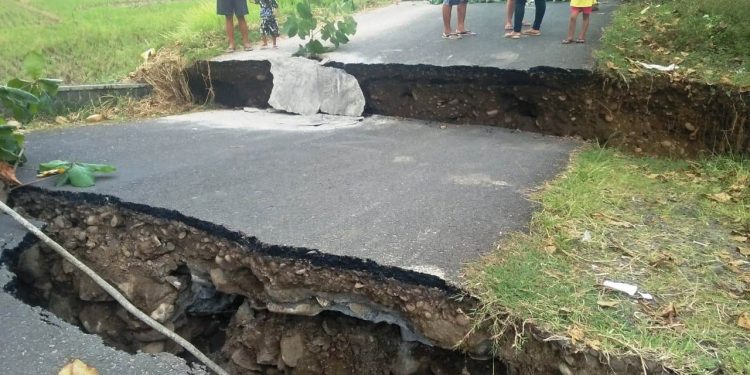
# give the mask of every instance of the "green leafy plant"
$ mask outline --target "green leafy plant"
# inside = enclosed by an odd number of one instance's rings
[[[40,164],[38,170],[42,177],[55,175],[59,175],[55,185],[60,186],[68,184],[77,187],[89,187],[95,185],[95,173],[111,173],[117,171],[114,166],[107,164],[95,164],[74,162],[59,160],[54,160],[49,162]]]
[[[304,0],[296,5],[295,12],[290,15],[284,25],[284,33],[290,37],[298,36],[304,40],[308,40],[305,45],[301,45],[295,55],[313,57],[337,48],[342,44],[348,43],[350,37],[356,33],[357,23],[350,14],[355,9],[352,0],[339,0],[324,3],[320,0]],[[325,46],[322,41],[329,42],[332,46]]]

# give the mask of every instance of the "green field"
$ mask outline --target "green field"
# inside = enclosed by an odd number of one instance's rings
[[[62,78],[66,83],[112,82],[122,80],[141,63],[140,54],[150,48],[158,48],[165,45],[176,45],[189,58],[199,58],[217,54],[227,46],[223,36],[223,18],[215,14],[215,0],[0,0],[0,22],[3,26],[0,32],[0,81],[4,82],[13,77],[22,75],[20,65],[24,56],[32,51],[39,51],[49,59],[46,76]],[[257,44],[258,8],[251,0],[249,20]],[[295,0],[280,0],[281,14],[293,6]]]

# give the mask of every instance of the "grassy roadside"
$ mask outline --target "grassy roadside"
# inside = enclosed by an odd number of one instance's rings
[[[682,373],[699,374],[719,373],[740,374],[750,371],[750,214],[750,160],[715,157],[696,162],[674,161],[628,156],[612,150],[592,148],[577,155],[568,171],[533,197],[541,203],[541,210],[534,215],[529,232],[516,234],[505,240],[493,254],[467,270],[467,284],[483,303],[479,318],[494,318],[500,310],[520,320],[530,321],[551,333],[573,338],[574,343],[591,346],[613,354],[633,354],[659,361]],[[605,279],[635,284],[656,298],[652,301],[640,300],[600,287]]]
[[[226,47],[223,18],[216,15],[216,0],[0,0],[0,20],[4,26],[0,31],[0,45],[7,48],[0,49],[0,81],[4,82],[13,77],[22,76],[21,61],[31,51],[41,52],[49,60],[45,75],[63,79],[65,83],[99,83],[120,81],[137,68],[142,62],[141,54],[148,49],[169,46],[177,48],[188,61],[219,55]],[[259,7],[249,0],[250,13],[247,17],[250,26],[252,39],[257,44],[259,37]],[[281,18],[290,13],[298,0],[278,0]],[[382,0],[354,0],[355,9],[363,9],[387,2]]]
[[[740,87],[744,90],[750,89],[750,22],[750,8],[732,0],[674,0],[668,1],[646,0],[633,0],[622,3],[615,13],[612,24],[604,33],[601,49],[596,53],[599,69],[614,69],[622,76],[629,77],[652,73],[638,66],[635,61],[664,65],[676,64],[681,67],[671,75],[677,79],[688,79],[715,84]]]

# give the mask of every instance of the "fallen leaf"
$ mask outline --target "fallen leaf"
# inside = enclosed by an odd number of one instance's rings
[[[59,116],[55,117],[55,122],[58,124],[63,125],[61,124],[66,124],[69,122],[67,118],[63,116]]]
[[[585,343],[588,346],[593,349],[597,351],[600,351],[601,349],[601,342],[597,340],[586,340]]]
[[[584,341],[584,336],[585,338],[584,332],[582,328],[576,325],[574,325],[569,327],[568,331],[568,335],[569,335],[573,344],[579,343],[583,343]]]
[[[728,194],[724,192],[720,192],[722,193],[712,194],[708,195],[708,198],[714,201],[721,203],[725,203],[731,200],[732,197]]]
[[[677,312],[673,302],[671,302],[661,311],[660,316],[666,319],[672,320],[677,316]]]
[[[85,121],[91,123],[104,121],[104,116],[100,114],[93,114],[89,116],[88,116]]]
[[[746,312],[744,312],[738,317],[737,324],[740,327],[745,329],[750,330],[750,313]]]
[[[618,306],[620,303],[620,301],[616,300],[598,300],[597,303],[598,306],[603,307],[607,307],[612,308]]]
[[[613,69],[613,70],[617,69],[616,65],[611,61],[607,61],[607,63],[606,64],[609,69]]]
[[[57,375],[99,375],[99,372],[94,368],[87,365],[79,359],[75,359],[75,360],[63,367]]]
[[[722,76],[720,79],[720,83],[728,85],[732,85],[733,83],[733,82],[730,78],[726,76]]]
[[[548,254],[551,255],[555,253],[557,250],[556,246],[554,245],[547,245],[544,247],[544,251]]]
[[[740,235],[734,235],[730,237],[731,240],[739,242],[746,242],[748,239],[748,237]]]
[[[744,256],[750,256],[750,247],[746,246],[738,246],[737,249],[738,252]]]
[[[21,185],[21,182],[17,178],[15,174],[15,170],[13,166],[4,161],[0,161],[0,182],[7,184],[9,186],[14,186]]]

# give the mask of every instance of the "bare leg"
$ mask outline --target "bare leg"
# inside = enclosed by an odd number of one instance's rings
[[[583,13],[582,24],[582,28],[580,33],[579,40],[585,40],[585,36],[590,23],[590,16],[591,15]]]
[[[569,23],[568,32],[566,40],[572,40],[575,32],[577,20],[578,12],[571,12]]]
[[[250,48],[251,46],[249,39],[248,26],[244,17],[245,16],[240,16],[238,15],[237,17],[240,31],[242,36],[243,43],[246,48]]]
[[[229,48],[231,49],[235,49],[234,31],[233,16],[231,15],[227,15],[229,16],[225,16],[225,26],[226,32],[229,42]]]
[[[461,33],[465,31],[465,21],[467,10],[468,2],[461,2],[457,7],[457,32]]]
[[[443,20],[444,26],[444,34],[451,34],[451,26],[450,24],[451,20],[452,6],[451,6],[447,4],[443,4],[442,9]]]
[[[268,43],[267,45],[267,37],[265,33],[263,33],[262,36],[262,47],[267,47]]]
[[[277,37],[276,36],[272,36],[273,49],[274,48],[278,47],[277,46],[276,41]]]
[[[505,29],[507,30],[511,30],[513,26],[512,23],[513,19],[513,15],[515,11],[515,0],[507,0],[506,5],[506,16]]]

